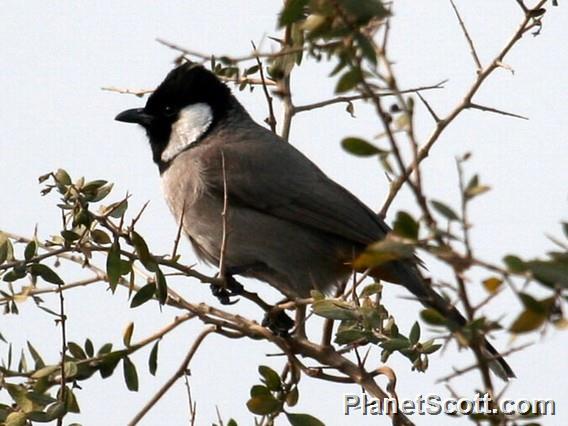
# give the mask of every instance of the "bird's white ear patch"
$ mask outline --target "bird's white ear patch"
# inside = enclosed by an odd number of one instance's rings
[[[213,119],[213,115],[211,107],[204,103],[196,103],[188,106],[180,111],[177,120],[173,123],[169,142],[166,148],[162,153],[161,158],[163,162],[169,162],[195,142],[207,131]]]

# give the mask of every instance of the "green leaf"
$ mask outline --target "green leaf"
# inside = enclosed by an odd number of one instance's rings
[[[102,361],[99,367],[99,371],[102,378],[106,378],[112,375],[120,360],[124,357],[125,353],[124,351],[114,351],[116,352],[111,352],[107,354],[103,357]]]
[[[28,349],[29,351],[31,356],[34,361],[36,370],[44,367],[45,365],[44,361],[39,353],[28,340],[27,342]]]
[[[138,377],[135,365],[132,362],[126,355],[123,359],[123,367],[124,379],[127,386],[128,390],[133,391],[138,391],[139,388]]]
[[[120,244],[116,240],[112,245],[107,255],[106,270],[110,288],[114,292],[119,281],[121,274]]]
[[[537,329],[546,321],[546,316],[542,314],[536,312],[530,309],[527,309],[518,316],[510,327],[510,332],[518,334],[529,332]]]
[[[63,169],[58,169],[55,174],[55,178],[57,182],[63,185],[70,185],[71,183],[71,179],[68,173]]]
[[[308,4],[308,0],[290,0],[285,2],[285,6],[280,13],[278,24],[280,28],[291,24],[303,19],[304,15],[304,7]]]
[[[418,322],[415,322],[411,330],[409,335],[409,339],[412,344],[416,344],[419,341],[421,332],[420,330],[420,326]]]
[[[253,413],[259,415],[266,415],[277,412],[281,409],[282,405],[280,401],[279,401],[270,394],[264,394],[260,395],[257,395],[249,399],[246,404],[248,409]]]
[[[228,420],[227,426],[238,426],[237,422],[233,419],[232,418]]]
[[[24,252],[24,257],[26,261],[28,261],[32,259],[36,254],[37,250],[37,244],[35,240],[31,240],[26,246]]]
[[[157,264],[155,260],[151,255],[149,251],[148,247],[145,241],[139,234],[134,231],[131,231],[131,239],[140,260],[146,269],[151,272],[156,272],[157,268]]]
[[[279,374],[268,366],[261,365],[258,370],[260,374],[263,378],[263,383],[264,382],[270,391],[276,391],[281,389],[281,380]]]
[[[337,320],[352,320],[358,318],[357,312],[355,311],[354,307],[347,303],[338,299],[325,299],[316,301],[312,305],[312,310],[318,315],[327,318]]]
[[[349,137],[341,140],[341,145],[343,149],[351,154],[358,156],[365,157],[376,155],[382,152],[381,150],[373,145],[367,141],[356,137]]]
[[[25,269],[14,268],[3,275],[2,279],[6,282],[13,282],[25,277],[26,275]]]
[[[527,268],[526,264],[523,260],[518,257],[514,255],[508,255],[503,258],[504,262],[510,272],[517,273],[522,273],[526,272]]]
[[[55,372],[60,370],[60,365],[55,365],[57,366],[47,366],[39,369],[33,373],[31,377],[36,379],[40,379],[48,376]]]
[[[381,283],[379,283],[375,282],[366,286],[361,292],[360,294],[360,298],[369,297],[375,294],[377,294],[381,293],[383,287]]]
[[[156,295],[160,305],[165,305],[168,295],[167,283],[164,275],[159,268],[156,271]]]
[[[430,203],[435,210],[440,214],[450,221],[459,220],[459,217],[452,208],[441,202],[435,200],[431,200]]]
[[[109,235],[105,232],[99,229],[91,231],[91,237],[95,243],[102,245],[106,245],[111,243],[112,241]]]
[[[64,281],[49,267],[43,264],[36,263],[29,266],[31,275],[39,276],[45,281],[54,284],[59,285],[63,285]]]
[[[372,244],[367,247],[364,252],[355,259],[354,266],[357,269],[365,269],[371,267],[375,267],[394,260],[411,259],[414,253],[411,245],[386,237],[388,238]]]
[[[286,404],[291,407],[295,406],[297,403],[299,399],[299,391],[297,386],[294,386],[288,393],[286,397]]]
[[[250,390],[250,396],[252,397],[268,395],[271,395],[270,391],[266,386],[262,385],[253,385]]]
[[[431,325],[438,326],[445,326],[449,321],[438,311],[432,308],[428,308],[421,311],[420,315],[423,321]]]
[[[92,341],[88,338],[87,338],[84,345],[85,351],[88,357],[92,357],[94,354],[94,349]]]
[[[397,350],[405,349],[409,348],[411,346],[411,342],[407,339],[403,337],[396,337],[398,338],[393,338],[389,340],[381,342],[380,345],[382,348],[390,352],[399,351]]]
[[[526,263],[530,272],[536,280],[548,287],[554,288],[558,286],[568,290],[568,263],[566,263],[555,261],[548,261],[534,260]]]
[[[80,360],[88,358],[82,347],[78,344],[74,342],[68,342],[67,347],[72,356]]]
[[[415,240],[418,238],[419,232],[419,223],[408,213],[404,211],[399,211],[397,213],[393,228],[394,233],[404,238],[407,238]]]
[[[157,364],[158,356],[159,344],[159,340],[158,339],[154,345],[153,345],[148,361],[150,375],[151,374],[155,376],[157,370],[158,362]]]
[[[286,415],[291,426],[325,426],[325,424],[315,417],[308,414],[301,414],[289,413],[285,412]]]
[[[336,86],[335,91],[337,93],[343,93],[348,91],[356,87],[358,83],[360,83],[362,79],[361,71],[357,68],[352,68],[341,76]]]
[[[155,283],[150,283],[140,288],[137,292],[132,299],[130,307],[134,308],[143,304],[149,300],[154,296],[156,289]]]
[[[122,217],[126,211],[128,207],[128,200],[124,199],[120,201],[112,204],[107,207],[104,211],[105,213],[110,215],[111,217],[116,218],[118,219]]]
[[[361,329],[355,328],[350,329],[346,329],[340,330],[336,333],[334,341],[339,345],[344,345],[351,344],[362,339],[367,339],[367,333]]]

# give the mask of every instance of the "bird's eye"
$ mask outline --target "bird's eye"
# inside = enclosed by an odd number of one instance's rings
[[[170,116],[174,114],[174,108],[170,105],[166,105],[163,110],[165,115],[168,116]]]

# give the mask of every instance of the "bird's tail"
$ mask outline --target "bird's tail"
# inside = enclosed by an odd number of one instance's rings
[[[461,327],[467,323],[466,319],[454,306],[450,304],[431,287],[421,275],[416,266],[402,261],[392,261],[371,272],[373,276],[378,279],[383,279],[387,281],[402,285],[406,288],[426,307],[435,309],[446,318],[454,322],[457,327]],[[484,356],[489,359],[488,364],[491,370],[499,377],[505,381],[516,377],[513,371],[506,361],[500,356],[498,351],[485,339],[484,346],[482,349]]]

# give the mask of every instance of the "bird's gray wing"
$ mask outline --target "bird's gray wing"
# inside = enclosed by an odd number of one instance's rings
[[[207,150],[205,171],[207,184],[210,190],[223,194],[223,179],[220,150],[223,152],[228,197],[231,203],[238,203],[247,207],[265,212],[277,217],[330,233],[360,244],[366,245],[383,238],[389,230],[388,226],[371,210],[347,190],[327,177],[317,166],[291,145],[282,141],[267,131],[259,135],[257,131],[249,136],[240,134],[237,143],[213,144],[212,149]]]

